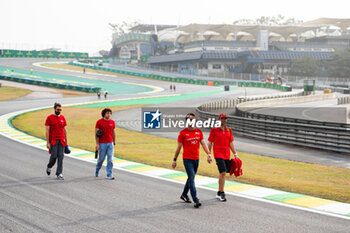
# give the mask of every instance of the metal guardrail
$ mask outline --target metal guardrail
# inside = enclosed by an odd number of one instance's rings
[[[339,97],[337,100],[338,105],[347,104],[349,104],[350,102],[350,96],[346,96],[342,97]]]
[[[346,124],[314,121],[290,118],[275,116],[270,116],[259,114],[255,114],[247,112],[239,112],[240,116],[228,116],[228,126],[231,127],[234,132],[240,135],[274,142],[290,144],[307,147],[346,153],[350,153],[350,125]],[[242,99],[235,99],[231,100],[226,100],[203,104],[196,109],[197,114],[200,119],[217,118],[219,113],[210,112],[221,109],[232,109],[236,108],[237,104],[241,103]]]

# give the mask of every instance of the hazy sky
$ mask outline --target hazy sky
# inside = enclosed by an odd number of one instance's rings
[[[143,23],[185,25],[191,23],[231,23],[236,20],[244,18],[255,19],[261,16],[275,16],[280,14],[288,18],[294,18],[306,21],[322,17],[341,18],[350,18],[350,5],[348,1],[340,0],[327,1],[328,3],[318,0],[293,0],[289,1],[277,0],[258,0],[251,1],[243,0],[239,1],[233,0],[202,0],[198,1],[182,0],[169,1],[163,0],[98,0],[92,1],[84,0],[0,0],[0,48],[25,49],[40,49],[48,47],[56,47],[66,50],[84,51],[95,52],[101,49],[109,50],[111,46],[111,37],[112,31],[108,28],[108,23],[119,23],[123,21],[130,21],[139,20]]]

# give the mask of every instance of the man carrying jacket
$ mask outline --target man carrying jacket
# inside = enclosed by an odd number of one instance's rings
[[[209,137],[208,142],[209,140],[208,146],[210,153],[213,145],[214,156],[220,174],[219,179],[219,189],[217,193],[216,198],[222,201],[226,201],[224,190],[225,180],[226,173],[230,173],[230,149],[237,159],[237,154],[233,142],[234,140],[232,131],[227,125],[227,119],[228,119],[226,114],[220,114],[219,119],[221,122],[221,127],[212,128]]]
[[[57,161],[57,166],[56,175],[58,180],[64,180],[62,173],[63,172],[63,168],[64,146],[68,146],[67,139],[67,132],[65,128],[67,124],[65,118],[62,114],[61,116],[62,108],[61,104],[55,102],[54,107],[54,114],[49,115],[46,120],[45,124],[46,128],[46,133],[47,147],[51,153],[48,165],[46,171],[47,175],[51,175],[51,169]]]

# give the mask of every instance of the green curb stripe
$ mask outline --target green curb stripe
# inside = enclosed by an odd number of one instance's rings
[[[152,166],[144,164],[136,164],[134,165],[130,165],[122,167],[124,166],[121,167],[124,169],[130,169],[142,167],[152,167]]]
[[[283,202],[293,199],[304,197],[308,197],[310,196],[301,194],[293,193],[286,193],[284,194],[278,194],[265,197],[263,198],[265,199],[281,202]]]
[[[228,187],[238,185],[244,184],[242,183],[237,182],[233,181],[225,181],[225,186],[223,187]],[[218,184],[216,181],[215,183],[205,184],[201,186],[203,186],[211,188],[218,188]]]
[[[246,185],[246,184],[234,181],[228,181],[230,180],[226,181],[225,182],[225,187],[233,186],[238,185],[242,185],[242,184]]]
[[[159,177],[167,178],[171,179],[179,177],[187,176],[187,174],[182,172],[177,172],[179,173],[173,173],[162,175]]]
[[[130,161],[116,157],[113,158],[117,161],[121,161],[130,162]]]
[[[78,157],[89,155],[93,155],[96,153],[89,152],[88,153],[76,154],[72,155]]]
[[[350,213],[349,213],[347,214],[346,215],[346,216],[350,216]]]

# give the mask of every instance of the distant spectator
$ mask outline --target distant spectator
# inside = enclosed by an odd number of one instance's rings
[[[104,93],[105,100],[107,98],[108,92],[105,88]]]
[[[173,90],[176,91],[176,87],[174,83],[173,88]]]
[[[100,99],[101,93],[101,91],[99,89],[97,93],[98,99]]]
[[[30,70],[30,75],[32,75],[33,71],[32,67]]]
[[[83,70],[84,75],[86,71],[84,67]]]
[[[170,85],[170,91],[172,91],[173,87],[174,86]]]

